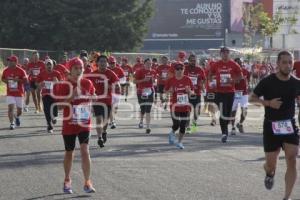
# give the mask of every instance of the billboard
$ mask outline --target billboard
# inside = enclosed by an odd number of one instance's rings
[[[225,10],[230,6],[226,5],[230,2],[227,0],[155,0],[155,12],[154,17],[150,20],[149,31],[145,41],[172,40],[202,40],[206,39],[215,40],[223,40],[224,38],[226,19],[228,18],[225,14]]]

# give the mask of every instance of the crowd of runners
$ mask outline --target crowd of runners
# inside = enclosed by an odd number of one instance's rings
[[[13,55],[7,58],[8,65],[3,72],[2,79],[7,85],[7,97],[9,126],[11,130],[21,126],[21,118],[22,112],[29,112],[29,104],[31,95],[35,108],[35,113],[44,112],[48,133],[53,133],[60,109],[63,113],[62,132],[65,148],[64,168],[65,172],[64,193],[72,193],[70,173],[74,156],[75,143],[77,136],[80,143],[83,173],[85,181],[84,186],[85,193],[96,192],[90,179],[90,158],[88,145],[91,133],[91,120],[94,116],[96,122],[97,142],[100,148],[104,147],[108,139],[108,128],[115,129],[118,125],[116,119],[119,104],[121,100],[127,102],[132,93],[131,87],[135,87],[136,98],[140,108],[140,113],[136,128],[145,129],[145,134],[151,134],[151,112],[153,104],[160,105],[166,112],[170,110],[170,118],[172,125],[169,132],[166,136],[170,145],[175,145],[179,149],[184,149],[183,140],[186,133],[190,133],[198,125],[201,112],[207,112],[211,118],[210,126],[215,126],[217,122],[217,115],[219,111],[220,137],[220,142],[227,143],[229,134],[244,133],[244,123],[246,119],[249,101],[263,105],[265,109],[265,118],[263,124],[263,138],[266,161],[264,167],[266,172],[265,185],[267,189],[271,189],[273,185],[277,159],[281,148],[285,151],[287,165],[285,199],[289,199],[297,176],[296,163],[299,141],[298,129],[295,118],[296,102],[300,93],[299,79],[300,75],[300,62],[294,62],[292,54],[287,51],[283,51],[278,54],[276,67],[264,62],[256,62],[251,64],[241,58],[230,58],[230,48],[222,47],[220,51],[220,59],[203,59],[199,60],[195,54],[188,54],[184,51],[180,51],[174,61],[166,56],[162,56],[158,58],[147,58],[137,57],[132,67],[127,57],[106,56],[96,52],[90,54],[86,51],[81,51],[79,56],[69,59],[66,54],[61,61],[57,62],[49,57],[41,60],[38,52],[34,52],[31,58],[24,58],[23,62],[19,62],[17,56]],[[236,124],[236,116],[239,106],[241,110],[241,114]]]

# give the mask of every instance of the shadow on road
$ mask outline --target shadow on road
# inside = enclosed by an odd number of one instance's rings
[[[74,199],[89,198],[92,196],[90,195],[72,195],[70,196],[69,194],[59,193],[55,193],[53,194],[45,195],[37,197],[25,199],[26,200],[34,200],[45,199],[51,197],[55,198],[56,199]],[[61,198],[60,198],[61,196],[65,196]]]

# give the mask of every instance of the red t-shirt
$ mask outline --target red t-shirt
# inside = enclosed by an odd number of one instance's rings
[[[24,94],[24,88],[23,83],[27,80],[27,76],[25,71],[22,68],[18,67],[13,68],[11,67],[6,67],[3,72],[2,77],[3,78],[7,80],[8,80],[7,87],[7,96],[22,97]],[[17,82],[12,79],[16,79],[15,78],[23,80]]]
[[[70,69],[69,62],[66,61],[64,62],[59,63],[64,66],[66,69],[70,71]]]
[[[54,70],[48,73],[46,69],[45,71],[41,72],[37,78],[36,80],[38,83],[42,83],[42,89],[41,93],[43,96],[47,95],[51,95],[51,90],[53,90],[54,82],[55,82],[55,78],[59,80],[58,81],[62,80],[61,74],[58,71]]]
[[[201,95],[202,89],[202,81],[203,83],[206,79],[206,76],[203,69],[199,66],[192,67],[188,65],[189,66],[185,66],[184,73],[184,75],[188,76],[191,80],[194,86],[196,96],[197,95]]]
[[[119,79],[115,73],[109,69],[106,69],[104,72],[97,70],[90,74],[93,76],[88,76],[87,78],[91,80],[94,85],[96,92],[97,97],[96,101],[99,102],[103,103],[107,105],[111,105],[112,103],[112,90],[113,84],[117,83],[119,80]]]
[[[123,69],[126,79],[127,82],[129,82],[129,78],[130,74],[133,74],[133,70],[131,66],[129,65],[127,65],[123,66],[122,64],[121,68]]]
[[[125,79],[122,81],[126,81],[126,79],[125,74],[122,68],[120,67],[115,67],[113,68],[108,68],[111,70],[115,73],[120,81],[123,79]],[[113,93],[117,94],[121,94],[120,88],[116,88],[115,92]]]
[[[133,67],[133,72],[135,73],[139,70],[143,68],[145,66],[141,63],[136,63]]]
[[[152,68],[155,72],[156,71],[159,65],[160,64],[154,63],[153,63],[151,67],[151,70]]]
[[[91,81],[84,78],[80,80],[80,87],[79,87],[81,95],[77,97],[71,102],[69,106],[65,106],[63,112],[63,118],[64,116],[62,131],[62,135],[76,135],[82,132],[90,131],[91,127],[91,100],[92,100],[91,96],[95,94],[95,89]],[[70,85],[65,82],[59,83],[55,85],[54,93],[56,97],[58,102],[67,100],[64,98],[68,98],[77,87],[77,83],[72,82],[68,81],[72,85]]]
[[[242,76],[242,72],[241,68],[237,63],[232,60],[229,60],[227,63],[221,60],[212,65],[211,68],[211,73],[216,76],[216,91],[220,93],[234,93],[235,89],[235,84],[233,81],[233,79],[237,77]]]
[[[263,64],[264,65],[260,65],[259,72],[259,76],[262,77],[267,76],[269,72],[269,67],[267,65]]]
[[[242,80],[241,79],[239,83],[235,84],[235,90],[238,91],[243,92],[243,96],[244,95],[248,94],[248,84],[250,80],[250,72],[244,68],[242,68],[243,79]]]
[[[70,73],[68,69],[63,65],[61,64],[57,64],[59,65],[54,66],[53,70],[55,70],[59,72],[62,79],[62,80],[66,80],[67,79],[66,74],[69,74]]]
[[[153,82],[156,77],[156,72],[154,70],[150,69],[147,69],[143,68],[139,70],[135,73],[135,79],[138,80],[142,80],[146,77],[152,78],[150,80],[146,82],[142,82],[137,84],[137,93],[138,95],[142,95],[143,93],[143,91],[149,90],[151,89],[153,94],[154,90],[153,85]]]
[[[186,91],[186,87],[190,87],[193,91],[194,87],[193,84],[191,80],[188,76],[183,76],[183,78],[179,80],[174,77],[170,78],[166,83],[165,88],[166,91],[173,87],[173,93],[171,94],[170,105],[171,112],[189,112],[191,111],[191,107],[189,103],[188,93]]]
[[[29,76],[29,80],[33,82],[34,80],[35,82],[37,78],[40,73],[45,70],[45,65],[43,61],[40,60],[35,63],[32,62],[28,64],[29,72],[30,72]]]
[[[295,70],[295,74],[297,78],[300,78],[300,61],[296,61],[295,63],[294,61],[294,65],[293,70]]]
[[[158,85],[165,85],[167,80],[169,79],[170,75],[171,66],[169,65],[160,65],[159,67],[158,65],[156,72],[157,72],[158,80]]]

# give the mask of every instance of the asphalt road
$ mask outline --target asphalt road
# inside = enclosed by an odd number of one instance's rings
[[[262,129],[262,108],[250,107],[248,120],[245,125],[246,133],[229,137],[228,143],[224,144],[220,143],[220,126],[210,127],[208,116],[204,113],[199,121],[199,132],[187,136],[184,140],[185,150],[179,150],[174,146],[168,145],[167,135],[170,130],[171,120],[168,113],[160,108],[154,108],[151,135],[146,135],[145,130],[137,128],[137,104],[135,98],[131,98],[129,104],[120,106],[119,116],[117,129],[109,130],[109,139],[105,148],[101,149],[97,147],[95,130],[92,131],[92,137],[90,143],[90,149],[92,160],[92,180],[97,191],[95,194],[85,194],[82,189],[83,181],[79,152],[77,148],[72,176],[74,194],[66,195],[62,193],[64,148],[61,133],[61,121],[55,127],[55,132],[51,134],[46,133],[46,124],[43,114],[34,114],[33,108],[22,116],[21,127],[12,131],[8,129],[7,108],[4,97],[0,97],[0,199],[6,200],[23,199],[29,200],[38,199],[92,199],[115,200],[142,200],[146,199],[169,200],[278,200],[283,199],[285,166],[284,153],[280,154],[274,189],[268,192],[264,187],[263,181],[265,173],[262,169],[264,158],[261,133]],[[298,178],[292,198],[300,200],[300,182]]]

